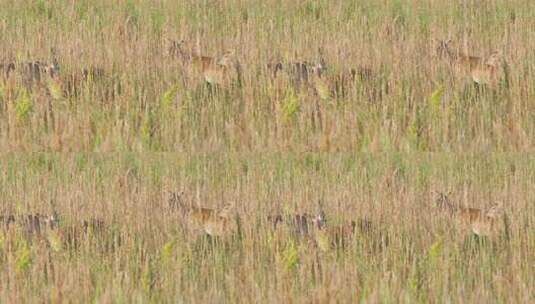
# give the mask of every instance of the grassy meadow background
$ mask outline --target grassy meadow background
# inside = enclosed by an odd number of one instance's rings
[[[0,191],[4,203],[10,212],[51,212],[52,202],[62,217],[61,227],[92,216],[104,220],[109,227],[105,233],[85,236],[77,247],[62,244],[52,232],[28,241],[18,233],[4,234],[0,240],[0,297],[3,302],[166,302],[207,303],[295,302],[314,303],[362,301],[368,303],[401,302],[504,302],[527,303],[533,300],[535,246],[534,213],[535,160],[528,156],[425,154],[367,154],[335,155],[301,154],[180,156],[175,154],[90,154],[8,155],[1,159]],[[284,230],[273,232],[264,216],[280,211],[317,213],[317,198],[323,198],[330,225],[362,217],[371,219],[381,234],[358,235],[345,247],[323,251],[305,241],[299,241]],[[211,207],[220,206],[222,201],[235,201],[241,218],[242,233],[215,243],[190,233],[178,216],[168,209],[165,190],[185,189],[189,200]],[[453,189],[456,201],[476,207],[486,207],[490,201],[502,200],[511,222],[508,235],[499,235],[482,244],[476,242],[442,213],[433,208],[433,190]]]
[[[279,303],[498,302],[527,303],[535,300],[535,158],[530,155],[535,143],[535,2],[527,0],[451,1],[334,1],[330,0],[202,1],[60,1],[0,0],[0,62],[51,61],[54,47],[63,76],[91,65],[105,69],[106,81],[88,83],[75,98],[56,93],[49,83],[28,91],[21,83],[0,78],[0,210],[5,214],[50,213],[56,208],[62,218],[60,227],[94,217],[103,219],[109,227],[103,235],[86,235],[77,248],[68,247],[52,232],[32,240],[0,229],[0,302],[130,303],[135,302],[233,303],[272,302]],[[282,212],[317,212],[317,199],[323,199],[330,226],[366,216],[382,231],[376,236],[357,235],[347,247],[323,251],[286,233],[273,233],[264,221],[267,214]],[[347,68],[365,66],[375,74],[371,80],[354,82],[344,96],[318,96],[309,89],[299,89],[284,81],[272,81],[264,66],[277,61],[318,60],[321,46],[328,66],[328,78]],[[184,190],[189,201],[213,208],[234,200],[243,225],[241,234],[215,243],[189,233],[185,223],[166,208],[166,191]],[[452,191],[452,197],[461,204],[482,209],[502,200],[511,223],[508,235],[500,235],[483,244],[476,243],[433,207],[433,191]],[[244,74],[230,86],[215,91],[198,81],[199,76],[168,55],[168,39],[199,40],[202,54],[214,56],[233,49]],[[486,56],[496,50],[502,51],[509,68],[508,80],[495,89],[477,90],[468,78],[435,55],[436,39],[449,39],[475,56]]]
[[[88,66],[102,67],[111,78],[105,83],[85,90],[76,98],[51,97],[43,90],[26,94],[5,84],[0,87],[0,148],[4,151],[176,151],[184,152],[245,151],[456,151],[532,151],[535,126],[533,117],[535,45],[533,11],[535,4],[531,1],[319,1],[4,1],[0,12],[1,56],[11,60],[51,60],[50,48],[55,48],[64,75]],[[375,74],[373,81],[355,83],[344,97],[316,102],[313,94],[270,81],[264,67],[270,61],[318,60],[318,47],[323,48],[330,75],[349,67],[366,66]],[[181,67],[180,61],[167,56],[168,38],[189,40],[194,45],[199,38],[202,53],[213,57],[233,48],[243,70],[242,83],[218,94],[211,94]],[[456,46],[478,56],[487,56],[496,49],[502,51],[510,68],[509,87],[477,95],[466,74],[454,73],[447,63],[436,57],[434,40],[452,38]]]

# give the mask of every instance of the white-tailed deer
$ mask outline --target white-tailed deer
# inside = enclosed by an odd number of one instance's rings
[[[32,214],[28,214],[19,216],[11,215],[0,217],[0,222],[1,222],[8,227],[15,225],[21,229],[24,234],[28,237],[41,234],[43,232],[49,229],[54,230],[58,229],[60,220],[58,214],[54,211],[52,215],[43,215],[38,213]]]
[[[479,236],[489,236],[495,234],[499,228],[500,222],[500,216],[503,212],[503,208],[500,204],[496,204],[486,209],[469,208],[453,204],[447,195],[439,192],[435,201],[436,205],[442,210],[448,213],[456,223],[458,225],[465,228],[469,228],[473,233]]]
[[[326,70],[326,67],[324,63],[313,63],[305,61],[295,61],[293,62],[286,62],[288,63],[278,62],[268,63],[266,67],[271,77],[277,77],[281,72],[285,72],[294,85],[297,87],[307,84],[314,78],[322,78]]]
[[[287,230],[291,235],[299,239],[307,239],[310,241],[314,241],[318,231],[324,228],[326,224],[326,218],[324,212],[320,211],[318,214],[314,215],[306,213],[298,214],[293,214],[283,215],[279,214],[275,215],[271,215],[267,217],[267,221],[271,226],[274,229],[282,228]]]
[[[452,50],[450,46],[451,40],[445,41],[439,40],[436,50],[439,57],[444,57],[467,73],[474,82],[480,85],[487,85],[493,87],[497,85],[499,81],[504,75],[505,62],[503,61],[503,57],[501,53],[497,51],[492,53],[490,56],[486,57],[471,56],[460,50]]]
[[[240,73],[239,63],[237,61],[233,50],[229,50],[218,56],[206,56],[201,54],[199,46],[193,51],[189,51],[185,46],[185,40],[176,41],[174,40],[169,40],[170,44],[168,51],[169,55],[173,57],[177,57],[181,59],[183,63],[191,65],[196,73],[200,74],[205,82],[214,85],[228,85],[230,81],[238,77]]]
[[[179,210],[190,226],[195,230],[199,230],[211,236],[219,236],[230,235],[237,231],[237,216],[234,209],[235,209],[234,203],[228,203],[219,209],[214,209],[190,205],[186,204],[182,198],[183,193],[169,192],[168,207],[173,210]]]
[[[14,215],[8,214],[10,215],[1,215],[0,218],[0,226],[5,229],[9,229],[15,222],[16,220]]]
[[[228,51],[221,55],[217,57],[199,56],[194,55],[192,58],[192,62],[195,68],[202,74],[205,81],[210,84],[221,85],[227,84],[233,77],[232,73],[233,73],[235,67],[234,60],[234,51]]]
[[[198,228],[202,229],[207,234],[211,236],[220,236],[229,235],[237,231],[237,226],[236,219],[233,213],[234,208],[233,204],[227,204],[220,209],[214,209],[199,207],[190,207],[187,211],[186,215],[190,223]]]
[[[312,232],[317,229],[321,229],[325,226],[327,221],[325,213],[323,210],[321,202],[318,202],[319,208],[319,212],[314,215],[306,213],[294,214],[283,215],[279,214],[275,215],[271,215],[267,217],[267,220],[272,226],[275,230],[279,225],[283,224],[289,227],[290,231],[299,237],[304,236],[308,236]]]

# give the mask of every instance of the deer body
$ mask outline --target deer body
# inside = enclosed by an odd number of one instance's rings
[[[228,51],[217,57],[213,57],[201,55],[198,49],[195,51],[188,51],[184,49],[185,40],[178,41],[170,40],[170,46],[168,52],[171,57],[179,57],[183,62],[191,65],[197,73],[201,74],[204,81],[207,83],[214,85],[224,85],[228,83],[234,75],[231,73],[235,72],[238,73],[238,65],[234,58],[234,51]]]
[[[311,215],[307,213],[300,214],[286,215],[271,215],[266,218],[272,225],[275,230],[280,224],[286,224],[290,229],[292,233],[299,237],[309,235],[312,231],[323,228],[326,222],[325,215],[322,211],[318,215]]]
[[[234,205],[233,203],[226,204],[222,209],[214,209],[190,205],[185,203],[183,199],[183,192],[178,193],[174,192],[169,192],[169,197],[167,203],[169,210],[178,210],[191,226],[196,230],[200,230],[211,236],[221,236],[233,233],[237,230],[236,218],[233,213]]]
[[[500,205],[494,205],[488,209],[466,208],[468,207],[457,206],[452,204],[447,196],[439,192],[439,196],[436,202],[440,208],[448,212],[458,225],[469,228],[473,233],[479,236],[489,236],[495,233],[499,223],[499,216],[502,211]]]
[[[226,209],[218,210],[206,208],[198,207],[191,207],[187,213],[190,223],[204,231],[207,234],[211,236],[221,236],[232,233],[236,228],[234,220]]]
[[[34,214],[27,214],[19,216],[11,215],[4,215],[0,216],[0,223],[4,229],[11,229],[11,227],[15,226],[20,228],[23,234],[29,237],[36,235],[39,235],[43,232],[49,230],[55,230],[59,228],[59,217],[55,212],[51,215],[43,215],[38,213]]]
[[[266,67],[272,77],[275,78],[282,72],[286,72],[286,73],[290,80],[296,87],[300,87],[304,85],[309,84],[312,80],[316,81],[318,79],[322,78],[324,73],[326,69],[325,64],[323,60],[319,63],[313,63],[305,61],[299,61],[283,63],[284,62],[268,63]]]
[[[501,68],[503,68],[503,63],[501,59],[501,56],[497,51],[486,58],[476,56],[472,56],[460,51],[455,51],[450,48],[449,43],[451,41],[439,41],[439,45],[437,49],[439,56],[446,56],[449,60],[467,73],[474,82],[480,85],[485,85],[496,86],[501,76]]]
[[[11,62],[7,62],[9,63],[0,63],[0,72],[4,78],[9,78],[11,74],[15,69],[15,63]]]
[[[10,228],[11,225],[15,223],[16,220],[14,215],[1,215],[0,218],[0,225],[7,229]]]
[[[53,60],[53,62],[49,63],[41,61],[32,61],[17,63],[14,62],[0,63],[0,73],[3,79],[11,79],[12,75],[16,75],[20,78],[27,89],[30,89],[44,80],[56,77],[59,73],[59,66],[56,60]]]
[[[233,52],[227,52],[218,58],[213,57],[203,56],[194,55],[191,57],[193,66],[202,74],[204,79],[207,83],[212,84],[222,85],[227,83],[230,79],[230,74],[233,63],[232,62]]]

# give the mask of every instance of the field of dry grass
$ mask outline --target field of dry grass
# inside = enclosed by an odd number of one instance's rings
[[[535,2],[526,0],[456,1],[368,1],[290,0],[170,1],[166,0],[82,1],[3,1],[0,17],[0,303],[43,302],[305,303],[466,302],[526,303],[535,301],[535,158],[529,154],[535,146],[535,38]],[[477,208],[476,213],[497,228],[491,235],[474,235],[470,220],[459,220],[463,207]],[[501,206],[497,218],[486,216],[497,202]],[[440,193],[449,193],[447,201],[439,201]],[[314,219],[323,210],[325,223]],[[224,218],[225,224],[204,224]],[[490,74],[495,82],[481,83]],[[232,205],[232,215],[224,206]]]

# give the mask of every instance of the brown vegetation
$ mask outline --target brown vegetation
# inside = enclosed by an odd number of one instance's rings
[[[462,1],[330,1],[326,0],[204,1],[38,1],[4,1],[0,13],[0,191],[3,212],[0,217],[0,303],[166,303],[330,303],[434,303],[532,302],[534,290],[535,231],[534,227],[535,149],[535,53],[533,0]],[[458,194],[442,201],[429,197],[430,190],[452,188]],[[183,189],[172,200],[162,196],[164,190]],[[433,39],[452,36],[457,43],[435,43]],[[316,208],[317,198],[326,198],[323,208]],[[503,202],[504,210],[490,207],[497,201]],[[235,208],[223,208],[226,202],[236,202]],[[50,217],[54,209],[61,218]]]

